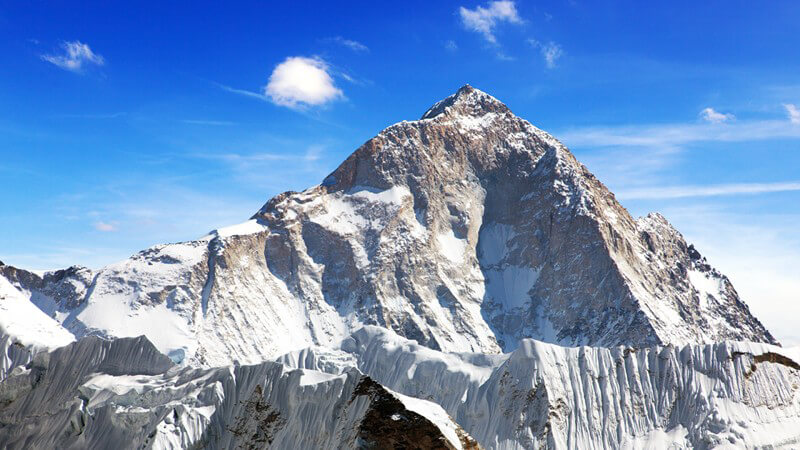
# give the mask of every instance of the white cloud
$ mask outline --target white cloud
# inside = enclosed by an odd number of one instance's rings
[[[739,183],[731,184],[675,186],[654,186],[643,188],[617,191],[616,196],[621,199],[629,200],[652,199],[669,199],[693,197],[705,197],[746,194],[754,194],[775,192],[800,191],[800,182],[775,182],[773,183]]]
[[[707,107],[700,112],[701,118],[706,121],[712,123],[720,123],[736,119],[734,115],[729,113],[722,113],[715,111],[712,107]]]
[[[545,43],[540,42],[534,39],[529,39],[529,43],[540,50],[541,55],[545,61],[546,67],[550,69],[555,68],[557,60],[563,55],[563,51],[560,45],[552,41]]]
[[[800,124],[800,110],[793,104],[783,104],[787,112],[789,119],[792,124]]]
[[[93,52],[88,45],[77,41],[69,41],[61,43],[64,53],[59,55],[41,55],[42,59],[55,65],[61,68],[75,72],[80,72],[85,64],[92,64],[100,66],[104,65],[104,57]]]
[[[456,42],[452,40],[449,40],[445,42],[444,46],[446,50],[453,52],[458,50],[458,46]]]
[[[328,71],[328,66],[321,58],[290,57],[275,67],[264,90],[265,94],[274,104],[295,108],[305,105],[313,106],[327,103],[343,96],[342,91],[335,86],[333,80]]]
[[[356,52],[368,52],[369,48],[365,45],[357,41],[344,38],[341,36],[337,36],[329,39],[332,42],[339,44],[348,48]]]
[[[493,44],[497,42],[496,38],[494,34],[494,30],[498,23],[505,22],[518,24],[523,22],[518,15],[514,1],[503,0],[501,1],[492,1],[488,3],[487,7],[478,6],[474,9],[469,9],[462,6],[458,9],[463,26],[468,30],[481,33],[487,41]]]
[[[94,228],[98,231],[105,232],[112,232],[117,230],[117,226],[113,223],[109,223],[100,221],[94,224]]]

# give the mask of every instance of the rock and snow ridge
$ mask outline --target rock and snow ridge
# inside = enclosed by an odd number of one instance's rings
[[[568,346],[655,348],[644,352],[654,356],[664,345],[685,346],[683,352],[717,352],[701,345],[730,340],[777,343],[741,300],[728,279],[713,268],[663,217],[655,213],[634,221],[612,194],[552,136],[517,117],[497,99],[467,85],[432,107],[419,120],[394,124],[360,147],[317,187],[277,195],[244,224],[219,229],[195,241],[155,246],[97,271],[77,267],[40,274],[0,264],[0,307],[21,312],[0,316],[3,355],[2,380],[15,368],[33,364],[34,355],[86,336],[121,338],[143,335],[180,367],[203,367],[253,365],[306,348],[331,349],[329,365],[355,367],[399,393],[433,399],[484,445],[492,448],[575,445],[619,446],[645,433],[683,433],[662,415],[631,425],[633,410],[608,411],[605,407],[590,413],[623,425],[614,433],[598,435],[594,417],[587,424],[552,432],[556,419],[535,419],[538,431],[551,430],[551,435],[513,435],[510,415],[487,422],[458,413],[472,389],[455,378],[449,395],[402,389],[367,367],[382,363],[342,350],[366,326],[375,325],[418,343],[409,359],[424,354],[471,353],[469,370],[488,375],[497,369],[493,364],[531,348],[562,348],[531,343],[528,338]],[[577,378],[552,395],[548,387],[536,407],[587,391]],[[626,384],[591,387],[599,397],[641,395],[640,388]],[[592,349],[608,376],[618,376],[607,363],[616,350]],[[575,349],[552,351],[556,366],[569,365]],[[13,331],[28,319],[42,332],[34,338]],[[681,422],[691,443],[707,431],[691,431],[696,415]],[[531,383],[544,387],[557,372],[543,371]],[[635,408],[661,408],[646,395]],[[731,383],[725,368],[714,383]],[[692,358],[672,365],[697,364]],[[759,406],[745,402],[742,411]],[[785,387],[795,396],[797,387]]]

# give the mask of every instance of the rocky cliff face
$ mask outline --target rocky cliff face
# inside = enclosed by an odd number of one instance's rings
[[[750,313],[725,276],[716,271],[657,213],[635,221],[612,195],[560,142],[519,117],[492,96],[466,85],[455,94],[431,107],[419,120],[394,124],[360,147],[320,185],[299,193],[287,192],[270,200],[248,223],[215,231],[201,240],[153,247],[117,264],[95,271],[73,268],[40,276],[3,265],[2,274],[13,286],[77,336],[92,334],[111,336],[145,335],[177,361],[187,358],[202,364],[254,362],[309,344],[331,344],[364,324],[380,325],[434,349],[494,353],[513,350],[524,337],[566,345],[646,345],[739,340],[775,343],[771,335]]]

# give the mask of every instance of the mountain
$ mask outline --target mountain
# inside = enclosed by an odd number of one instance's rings
[[[304,447],[399,446],[410,436],[424,448],[665,447],[673,440],[694,447],[800,443],[800,354],[781,348],[721,274],[658,213],[634,220],[615,198],[558,140],[515,115],[497,99],[468,85],[428,109],[419,120],[396,123],[365,143],[317,186],[273,197],[245,223],[218,229],[194,241],[154,246],[118,263],[95,270],[79,267],[46,272],[28,271],[0,263],[0,442],[39,447],[88,446],[103,442],[134,442],[137,446],[286,447],[302,440]],[[322,430],[318,441],[307,435],[310,429]]]
[[[726,277],[717,272],[660,214],[634,220],[615,198],[560,142],[512,113],[502,102],[470,86],[466,86],[432,107],[417,121],[395,123],[365,143],[317,187],[275,196],[246,223],[218,230],[196,241],[156,246],[96,271],[77,267],[38,275],[3,265],[0,273],[12,286],[76,336],[144,336],[174,359],[209,365],[258,361],[313,344],[333,344],[364,324],[383,326],[433,349],[493,353],[513,350],[524,337],[563,345],[640,346],[733,340],[775,343],[774,338],[750,313]]]

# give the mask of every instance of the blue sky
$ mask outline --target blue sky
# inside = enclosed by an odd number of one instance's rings
[[[516,113],[560,138],[613,190],[634,216],[660,210],[729,277],[755,312],[787,343],[800,343],[800,334],[787,317],[800,317],[800,34],[800,6],[795,2],[689,2],[468,2],[364,2],[344,6],[331,2],[284,2],[235,5],[161,2],[134,8],[103,3],[17,2],[0,6],[0,163],[0,260],[27,268],[55,268],[77,263],[97,268],[155,243],[193,239],[216,227],[243,221],[274,194],[315,185],[361,143],[396,121],[418,118],[429,106],[467,82],[501,99]],[[295,86],[299,78],[312,86]]]

